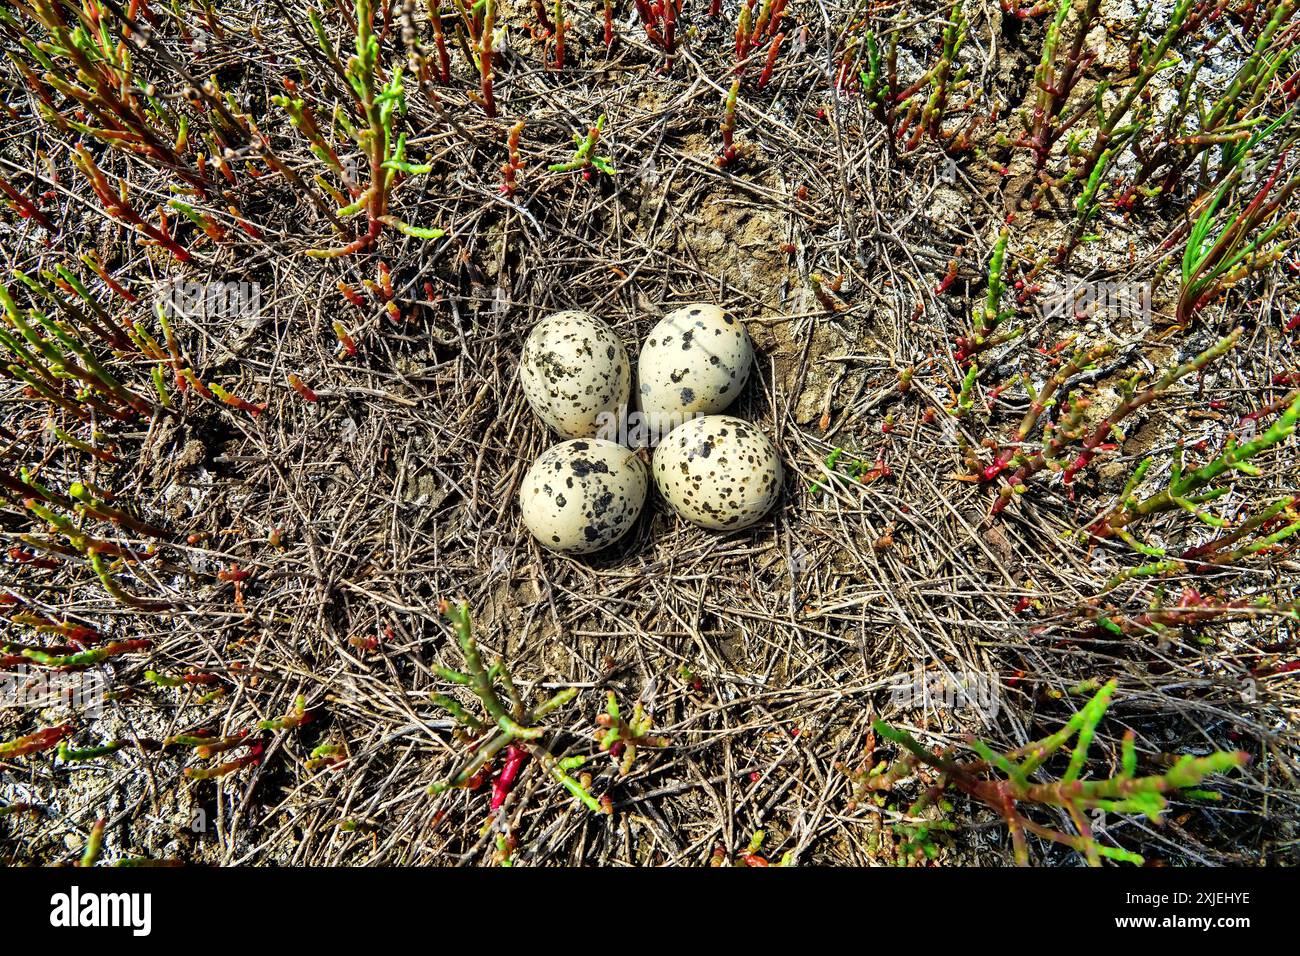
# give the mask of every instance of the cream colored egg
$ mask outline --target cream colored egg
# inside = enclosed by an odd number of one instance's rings
[[[557,433],[568,438],[591,437],[605,426],[615,435],[621,409],[627,405],[630,380],[630,363],[626,352],[613,329],[604,321],[581,311],[564,311],[547,316],[535,325],[525,340],[520,368],[521,384],[526,399],[538,417]]]
[[[765,515],[779,496],[783,478],[783,468],[772,442],[755,426],[732,416],[702,416],[672,429],[655,451],[652,466],[655,483],[661,495],[680,516],[701,527],[714,530],[732,530],[748,527]]]
[[[638,407],[660,438],[674,426],[696,415],[720,413],[735,400],[749,376],[754,360],[753,349],[744,326],[737,318],[714,304],[698,303],[679,308],[665,316],[651,331],[641,351],[638,362]]]
[[[526,474],[519,494],[524,523],[541,544],[551,550],[575,553],[594,552],[615,542],[633,526],[644,505],[648,484],[646,468],[638,454],[614,442],[598,439],[576,439],[555,445],[542,454]]]

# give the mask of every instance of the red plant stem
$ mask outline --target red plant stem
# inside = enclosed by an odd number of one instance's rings
[[[768,25],[768,19],[771,13],[771,6],[766,4],[758,10],[759,12],[757,18],[753,25],[753,29],[749,41],[751,46],[757,46],[762,40]],[[751,11],[754,6],[750,5]]]
[[[665,48],[665,40],[660,31],[661,18],[652,4],[652,0],[633,0],[648,38],[651,42],[663,49]]]
[[[958,274],[958,260],[955,258],[949,260],[946,273],[941,280],[935,287],[935,295],[943,295],[951,286],[956,279]]]
[[[103,636],[95,629],[67,621],[59,622],[31,612],[24,612],[14,615],[9,619],[15,623],[42,629],[48,632],[61,634],[73,643],[81,647],[104,640]],[[13,547],[10,552],[10,557],[21,562],[32,560],[29,556]]]
[[[1296,70],[1289,78],[1282,82],[1281,87],[1286,102],[1289,103],[1295,100],[1300,94],[1300,70]]]
[[[1134,631],[1148,633],[1153,626],[1159,625],[1177,627],[1193,626],[1246,608],[1249,604],[1244,598],[1217,605],[1205,599],[1194,589],[1189,587],[1185,589],[1175,606],[1144,614],[1132,621]]]
[[[535,27],[530,27],[530,34],[535,38],[540,34],[543,38],[553,33],[555,28],[547,13],[544,0],[530,0],[536,22]]]
[[[435,45],[437,52],[439,77],[444,84],[450,82],[450,69],[449,58],[440,17],[434,19]]]
[[[111,291],[129,303],[134,303],[138,301],[138,297],[113,279],[100,259],[93,252],[82,256],[82,260],[91,267]]]
[[[500,808],[508,796],[521,768],[528,756],[527,750],[511,745],[506,748],[504,764],[502,769],[493,782],[490,809],[494,811]]]
[[[14,205],[20,217],[26,219],[31,219],[48,231],[53,231],[54,227],[38,208],[7,181],[4,177],[0,175],[0,188]]]
[[[484,111],[490,118],[497,115],[493,90],[493,53],[492,40],[495,27],[495,0],[487,0],[481,37],[480,64],[481,87]]]
[[[248,754],[223,764],[211,768],[190,767],[185,769],[184,774],[191,779],[203,780],[224,776],[250,765],[254,765],[260,762],[264,744],[259,742],[252,745]]]
[[[769,82],[779,53],[780,47],[785,36],[783,32],[774,37],[768,51],[765,65],[757,84],[760,90]]]
[[[122,203],[113,192],[101,170],[97,166],[84,146],[77,144],[74,150],[74,161],[90,183],[107,212],[116,218],[136,227],[156,243],[168,249],[178,261],[187,262],[191,258],[189,252],[177,244],[169,234],[147,222],[131,207]],[[164,216],[164,230],[166,225]]]
[[[733,82],[727,98],[725,102],[724,117],[721,127],[723,138],[723,149],[716,162],[719,167],[725,167],[735,160],[737,152],[733,142],[736,119],[736,106],[741,80],[738,75]]]
[[[555,29],[554,65],[557,70],[562,70],[565,62],[566,48],[566,25],[561,1],[557,0],[556,6]]]
[[[65,724],[54,727],[43,729],[32,734],[24,736],[8,742],[0,743],[0,758],[7,758],[24,756],[52,748],[72,732],[72,724]]]
[[[347,357],[355,357],[358,353],[358,348],[354,339],[347,331],[341,322],[333,322],[333,329],[344,352]]]
[[[1169,371],[1151,387],[1124,402],[1099,423],[1090,437],[1086,439],[1079,455],[1063,472],[1062,479],[1065,484],[1070,484],[1079,471],[1088,466],[1114,427],[1134,411],[1150,403],[1162,395],[1166,389],[1187,374],[1197,372],[1235,346],[1242,333],[1240,326],[1227,337],[1189,362]]]
[[[522,167],[519,151],[520,138],[526,122],[520,119],[509,131],[507,140],[508,160],[501,167],[503,178],[502,192],[507,195],[513,195],[517,186],[517,173]]]
[[[131,0],[130,11],[130,18],[135,19],[141,15],[150,23],[157,27],[158,21],[157,17],[149,8],[147,0]]]
[[[220,401],[232,407],[245,412],[255,418],[265,410],[265,406],[252,403],[223,389],[219,392],[215,393]]]
[[[352,304],[360,308],[364,308],[366,304],[364,299],[348,284],[340,280],[337,284],[338,291]]]
[[[787,4],[787,0],[774,0],[770,13],[770,17],[767,28],[767,32],[769,36],[774,36],[777,34],[780,22]]]
[[[1016,488],[1024,484],[1035,475],[1049,466],[1049,462],[1057,457],[1065,447],[1075,440],[1083,430],[1082,418],[1090,402],[1085,397],[1073,402],[1062,422],[1054,431],[1042,450],[1020,466],[1001,490],[990,511],[990,516],[999,514],[1010,502]]]
[[[288,382],[293,389],[305,400],[313,404],[319,401],[317,394],[295,373],[289,373],[287,377]]]
[[[981,478],[985,481],[991,481],[1007,468],[1016,457],[1018,445],[1027,439],[1051,400],[1063,385],[1072,377],[1110,353],[1114,348],[1108,344],[1102,344],[1066,363],[1048,380],[1031,404],[1011,440],[1012,444],[1000,452],[992,463],[981,472]]]
[[[330,251],[327,257],[332,258],[342,257],[369,248],[378,238],[381,232],[383,223],[379,218],[372,218],[369,223],[368,230],[357,239],[345,246]]]
[[[1272,415],[1289,407],[1300,395],[1300,389],[1294,389],[1279,399],[1266,405],[1255,411],[1242,416],[1238,421],[1242,423],[1253,421]]]
[[[1198,273],[1211,270],[1228,256],[1255,226],[1265,221],[1300,185],[1300,176],[1292,177],[1270,200],[1268,197],[1282,172],[1284,163],[1290,151],[1289,147],[1282,151],[1272,172],[1251,201],[1219,236],[1208,252],[1202,256]],[[1177,319],[1184,325],[1222,291],[1221,281],[1202,282],[1192,281],[1180,296],[1176,308]],[[1203,284],[1207,286],[1201,295],[1189,299],[1187,293]],[[1293,217],[1293,212],[1285,215]]]
[[[604,7],[604,41],[607,48],[612,47],[614,36],[614,21],[612,0],[605,0]],[[713,0],[716,4],[721,0]]]
[[[1086,0],[1085,6],[1079,13],[1079,22],[1074,24],[1074,34],[1065,55],[1060,73],[1056,73],[1054,64],[1047,65],[1047,75],[1042,75],[1042,65],[1036,72],[1035,79],[1038,90],[1037,102],[1032,112],[1032,130],[1028,138],[1022,138],[1018,144],[1030,148],[1036,155],[1037,170],[1042,170],[1047,163],[1054,143],[1092,107],[1082,108],[1070,118],[1062,121],[1061,114],[1078,82],[1096,57],[1095,52],[1083,50],[1087,35],[1097,17],[1100,0]]]
[[[749,6],[741,7],[735,38],[735,54],[737,63],[736,72],[741,72],[743,62],[748,55],[751,37],[750,30],[750,17]]]
[[[1300,660],[1296,660],[1274,666],[1257,668],[1251,671],[1252,676],[1261,677],[1274,676],[1294,672],[1300,669]]]

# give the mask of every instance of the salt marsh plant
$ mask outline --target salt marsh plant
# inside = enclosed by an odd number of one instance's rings
[[[1120,537],[1147,556],[1164,557],[1164,551],[1139,544],[1129,531],[1140,520],[1167,512],[1184,511],[1215,530],[1226,528],[1226,522],[1205,506],[1225,496],[1237,476],[1259,476],[1261,472],[1254,460],[1294,436],[1300,414],[1300,397],[1296,398],[1266,430],[1246,442],[1230,439],[1224,449],[1199,466],[1188,466],[1183,446],[1176,447],[1169,475],[1162,490],[1139,494],[1156,459],[1144,458],[1130,477],[1116,503],[1089,525],[1089,532],[1098,537]],[[1290,496],[1275,501],[1222,537],[1188,550],[1182,558],[1156,564],[1160,571],[1181,570],[1187,561],[1195,560],[1215,565],[1227,565],[1279,544],[1300,529],[1296,522],[1275,521],[1294,504]],[[1259,541],[1242,540],[1262,529],[1270,532]],[[1085,450],[1064,474],[1068,480],[1075,472],[1071,470],[1088,454]]]
[[[839,57],[837,88],[845,89],[855,82],[875,116],[885,128],[891,154],[918,150],[927,134],[939,146],[947,148],[963,143],[970,124],[958,131],[944,129],[944,123],[952,96],[968,85],[964,69],[957,62],[969,29],[962,0],[956,0],[949,9],[941,36],[939,56],[918,78],[906,86],[900,84],[897,64],[899,39],[904,28],[901,22],[888,24],[883,37],[864,22],[846,32],[845,46]]]
[[[6,462],[0,468],[0,506],[26,530],[16,532],[13,555],[25,575],[48,574],[67,569],[87,570],[113,601],[132,610],[155,613],[171,609],[171,602],[140,596],[124,575],[160,563],[160,544],[173,540],[167,530],[140,516],[132,501],[121,501],[90,477],[92,465],[115,465],[117,431],[138,421],[177,415],[193,400],[212,401],[255,416],[263,409],[213,382],[204,383],[189,364],[165,311],[159,306],[152,326],[142,318],[126,324],[111,306],[91,292],[82,276],[69,265],[57,265],[36,275],[14,271],[14,284],[0,283],[0,374],[21,387],[14,394],[33,412],[44,416],[41,429],[14,434],[6,449]],[[12,645],[6,654],[24,656],[47,667],[85,667],[119,654],[146,650],[150,642],[127,640],[82,651]],[[56,484],[41,475],[53,454],[66,458],[65,480]],[[130,303],[132,297],[120,283],[105,283],[112,294]],[[48,451],[39,448],[41,433],[53,441]]]
[[[1007,289],[1005,273],[1009,265],[1006,258],[1010,231],[1004,228],[1000,231],[992,249],[987,270],[987,281],[984,302],[973,310],[970,336],[957,339],[955,357],[959,363],[968,363],[980,352],[1006,344],[1023,334],[1023,328],[1005,328],[1008,321],[1016,316],[1015,306],[1005,301]]]
[[[667,66],[671,66],[678,42],[677,24],[682,12],[682,0],[634,0],[637,12],[648,40],[665,53]]]
[[[1289,234],[1298,214],[1291,207],[1300,184],[1300,169],[1285,170],[1288,153],[1284,150],[1253,196],[1225,220],[1218,216],[1225,197],[1236,183],[1245,158],[1244,154],[1213,194],[1213,198],[1197,217],[1189,233],[1181,265],[1180,288],[1176,310],[1177,320],[1184,325],[1223,292],[1278,263],[1297,240]],[[1285,114],[1288,119],[1294,114],[1294,109]]]
[[[367,178],[358,182],[343,164],[317,120],[314,108],[303,98],[295,96],[296,86],[275,100],[309,142],[313,152],[342,182],[350,200],[336,212],[342,219],[365,212],[366,231],[351,242],[337,248],[308,250],[308,255],[320,258],[333,258],[369,249],[377,240],[385,224],[416,238],[433,239],[445,235],[441,229],[413,226],[390,212],[390,196],[399,179],[429,173],[433,167],[408,161],[406,150],[406,133],[398,131],[395,124],[407,111],[402,67],[398,66],[384,82],[380,68],[380,44],[374,28],[375,12],[373,0],[355,0],[354,53],[340,69],[351,93],[350,118],[340,111],[334,115],[339,127],[355,144],[365,158]],[[318,14],[312,12],[311,23],[324,56],[332,63],[341,64],[341,59]],[[485,76],[485,107],[491,111],[490,73]],[[493,4],[489,1],[485,36],[490,37]],[[481,56],[490,63],[490,44]]]
[[[556,758],[540,740],[549,732],[542,719],[572,702],[579,692],[573,688],[563,690],[536,707],[528,706],[518,693],[505,662],[499,660],[490,666],[483,663],[473,632],[468,606],[444,601],[441,606],[465,661],[466,672],[441,667],[436,670],[441,679],[469,690],[481,705],[482,716],[470,712],[451,696],[440,693],[433,695],[432,702],[450,714],[473,742],[471,754],[452,775],[430,787],[433,794],[471,785],[499,754],[506,752],[502,776],[509,772],[512,780],[527,755],[533,756],[559,784],[594,813],[609,813],[608,803],[599,800],[572,774],[587,758]]]
[[[464,672],[438,667],[438,677],[469,690],[480,703],[482,714],[470,713],[455,697],[442,693],[432,694],[431,702],[451,714],[461,729],[461,737],[469,746],[469,755],[455,772],[429,789],[436,794],[455,788],[477,788],[495,765],[500,765],[493,782],[490,809],[496,811],[504,802],[526,762],[532,760],[591,812],[605,814],[612,812],[609,796],[597,798],[591,792],[589,766],[601,753],[610,757],[621,776],[630,772],[640,752],[666,747],[668,740],[651,734],[653,721],[642,702],[636,702],[629,714],[620,706],[614,691],[607,692],[605,712],[597,716],[594,737],[599,753],[555,755],[544,738],[555,733],[542,722],[544,718],[571,703],[578,695],[576,688],[562,691],[536,707],[530,707],[519,694],[504,660],[486,666],[481,658],[467,605],[443,602],[442,610],[456,638],[467,668]]]
[[[55,748],[72,730],[71,725],[66,724],[44,729],[6,741],[0,741],[0,758],[7,759],[27,756]]]
[[[610,157],[597,155],[595,151],[605,124],[605,115],[601,114],[594,125],[589,128],[585,136],[579,133],[572,134],[575,148],[570,160],[553,164],[548,167],[550,171],[560,173],[581,172],[584,179],[590,180],[595,170],[612,176],[617,172]]]
[[[147,9],[96,0],[36,0],[0,10],[0,32],[12,42],[10,59],[39,105],[39,116],[63,137],[80,137],[73,150],[73,162],[110,216],[139,235],[143,242],[161,246],[184,263],[194,251],[168,221],[168,208],[193,224],[212,243],[226,240],[231,226],[254,238],[262,234],[244,212],[242,193],[257,172],[249,161],[241,162],[247,177],[241,180],[234,158],[241,155],[260,162],[318,205],[322,201],[274,151],[253,120],[218,85],[215,77],[199,80],[158,43]],[[170,197],[153,219],[139,197],[132,198],[125,179],[115,179],[105,169],[112,157],[143,163],[167,175]],[[143,56],[166,63],[167,79],[141,76],[137,63]],[[93,143],[102,148],[96,157],[88,146]]]
[[[1124,383],[1121,402],[1093,426],[1086,425],[1085,412],[1092,401],[1077,392],[1070,395],[1059,421],[1046,425],[1041,446],[1000,451],[992,464],[981,471],[982,480],[992,481],[1001,477],[1003,482],[992,508],[994,515],[1002,511],[1016,496],[1025,492],[1030,481],[1044,471],[1059,472],[1067,485],[1092,462],[1104,444],[1116,434],[1120,425],[1134,413],[1165,395],[1179,382],[1226,355],[1237,343],[1242,334],[1238,329],[1198,355],[1171,367],[1149,385],[1141,387],[1135,377]],[[1093,353],[1089,351],[1062,366],[1066,376],[1083,367]],[[1052,379],[1047,386],[1054,392],[1061,388],[1064,380]],[[1032,412],[1026,419],[1031,432],[1038,417]],[[1009,477],[1003,474],[1013,469]]]
[[[1180,755],[1165,771],[1140,776],[1135,732],[1128,730],[1122,739],[1117,773],[1108,777],[1086,778],[1089,752],[1118,685],[1113,680],[1100,688],[1088,703],[1068,719],[1060,731],[1005,753],[972,736],[962,746],[933,750],[921,744],[912,735],[881,720],[874,721],[865,767],[855,770],[840,766],[854,784],[854,801],[861,802],[874,792],[890,792],[923,769],[932,776],[906,814],[915,819],[943,806],[946,792],[957,791],[992,808],[1001,816],[1009,832],[1016,862],[1026,866],[1030,860],[1029,835],[1072,848],[1094,867],[1106,860],[1142,865],[1142,855],[1101,841],[1094,829],[1097,814],[1136,815],[1157,823],[1174,800],[1217,801],[1219,794],[1199,788],[1206,778],[1245,766],[1250,757],[1241,751],[1215,751],[1207,756]],[[1068,815],[1075,832],[1051,828],[1035,820],[1031,808],[1058,808]],[[875,737],[894,743],[899,752],[895,760],[874,762]],[[1069,759],[1060,777],[1048,776],[1047,766],[1059,756]],[[924,836],[917,849],[925,848]]]

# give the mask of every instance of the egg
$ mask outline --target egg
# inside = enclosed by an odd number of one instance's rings
[[[756,426],[732,416],[703,416],[682,424],[670,432],[655,451],[652,466],[655,483],[661,495],[680,516],[701,527],[714,530],[733,530],[751,526],[770,509],[779,495],[783,478],[783,470],[774,446]]]
[[[555,445],[542,454],[527,472],[519,493],[524,523],[537,540],[548,549],[579,554],[597,551],[615,542],[631,528],[643,508],[649,483],[646,467],[637,453],[612,441],[597,439],[576,439]]]
[[[674,310],[653,327],[641,351],[638,362],[638,405],[647,422],[661,437],[678,424],[694,416],[722,412],[735,400],[749,375],[753,364],[754,352],[744,325],[730,313],[713,304],[697,303]]]
[[[626,352],[613,329],[600,319],[581,311],[563,311],[545,317],[534,326],[525,340],[520,368],[521,383],[526,400],[541,420],[557,433],[568,439],[595,436],[604,425],[616,430],[620,412],[627,404],[630,382],[630,363]]]

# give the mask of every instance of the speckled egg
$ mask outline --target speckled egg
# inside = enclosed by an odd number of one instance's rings
[[[551,550],[575,553],[593,552],[612,544],[632,527],[643,507],[647,493],[648,479],[645,466],[636,452],[614,442],[597,439],[578,439],[563,442],[545,451],[529,470],[523,481],[520,497],[524,523],[541,544]]]
[[[783,477],[782,466],[772,443],[756,426],[731,416],[702,416],[672,429],[655,451],[652,466],[656,486],[663,497],[680,516],[701,527],[714,530],[731,530],[744,528],[758,521],[771,507],[779,495]]]
[[[581,311],[565,311],[546,316],[533,327],[525,341],[520,368],[522,388],[528,402],[540,419],[560,435],[571,438],[591,437],[602,424],[601,413],[618,414],[628,401],[630,366],[626,351],[612,328],[602,320]]]
[[[684,306],[668,314],[652,329],[640,353],[638,364],[638,403],[648,422],[658,427],[661,434],[690,416],[713,414],[724,410],[735,400],[749,375],[753,364],[753,349],[743,323],[716,305],[700,303]]]

